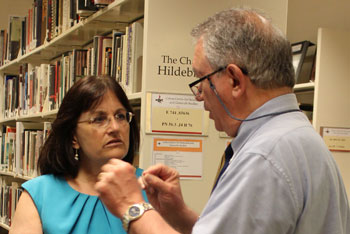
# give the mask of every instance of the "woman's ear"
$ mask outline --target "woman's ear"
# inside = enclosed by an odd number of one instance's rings
[[[76,137],[76,135],[74,135],[73,138],[72,143],[72,147],[75,149],[79,149],[80,147],[80,146]]]
[[[227,70],[230,80],[231,85],[232,83],[232,96],[235,98],[237,98],[241,96],[245,91],[246,87],[247,77],[243,74],[241,70],[237,65],[233,64],[229,64],[227,68],[228,72]]]

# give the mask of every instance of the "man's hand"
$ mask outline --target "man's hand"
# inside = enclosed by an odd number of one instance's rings
[[[198,218],[197,214],[188,208],[184,202],[181,190],[179,179],[179,173],[174,169],[161,164],[156,164],[158,165],[152,166],[143,173],[142,182],[146,191],[148,198],[150,202],[154,207],[162,216],[169,224],[182,233],[190,233],[194,224]]]
[[[107,207],[111,213],[120,218],[121,218],[131,204],[139,203],[144,201],[142,196],[140,183],[139,184],[135,175],[135,168],[128,163],[118,159],[112,159],[102,167],[101,172],[98,176],[98,180],[95,186],[96,190],[99,192],[99,196],[102,201]]]

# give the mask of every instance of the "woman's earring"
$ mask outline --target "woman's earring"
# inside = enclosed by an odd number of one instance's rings
[[[75,153],[74,158],[77,162],[79,159],[78,149],[75,149]]]

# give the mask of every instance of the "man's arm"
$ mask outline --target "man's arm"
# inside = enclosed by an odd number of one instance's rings
[[[156,210],[150,210],[146,212],[139,218],[131,222],[129,228],[129,233],[155,234],[159,233],[166,234],[178,233],[170,225],[182,233],[191,233],[193,225],[197,219],[198,215],[187,207],[184,203],[179,185],[178,176],[175,170],[169,168],[163,165],[157,165],[144,172],[144,179],[145,187],[149,200]],[[105,204],[112,214],[122,219],[129,206],[138,203],[144,202],[141,192],[141,185],[136,179],[133,166],[121,160],[116,159],[112,159],[107,164],[102,167],[102,170],[98,177],[98,181],[96,184],[96,188],[103,203]]]
[[[198,218],[198,214],[189,208],[184,202],[180,186],[179,177],[178,172],[174,169],[161,164],[156,164],[158,165],[152,166],[143,173],[142,179],[148,198],[151,203],[166,221],[174,228],[178,231],[182,233],[191,233],[194,225]]]

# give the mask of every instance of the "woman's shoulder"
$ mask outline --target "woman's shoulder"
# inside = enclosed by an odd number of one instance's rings
[[[63,177],[58,176],[51,174],[45,174],[47,175],[42,175],[34,178],[23,183],[21,187],[25,189],[30,191],[32,190],[41,189],[41,190],[46,188],[53,187],[57,186],[58,184],[62,183]]]

